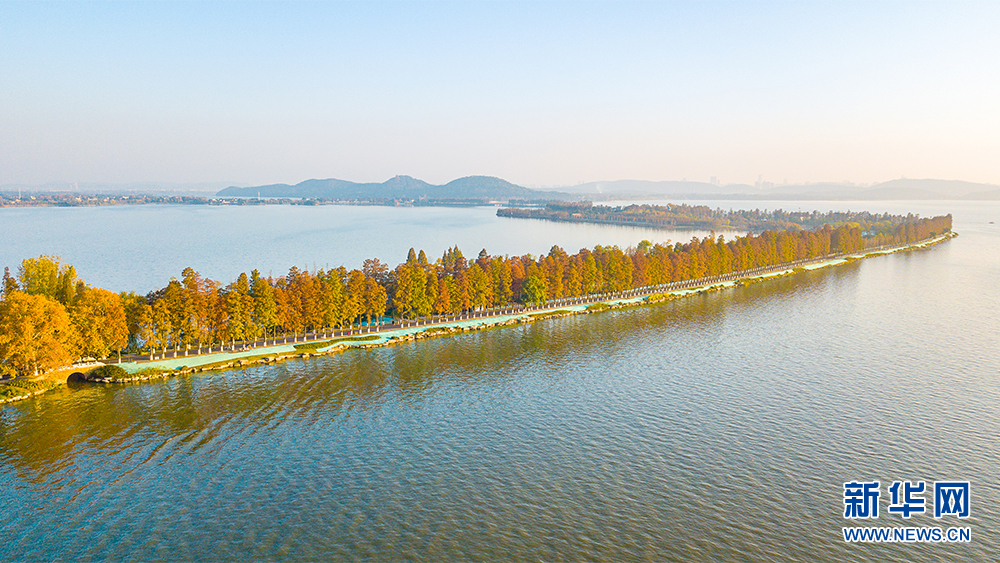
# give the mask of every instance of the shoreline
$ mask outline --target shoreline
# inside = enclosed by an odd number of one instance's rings
[[[432,321],[368,334],[316,339],[309,341],[287,343],[243,350],[138,362],[108,363],[123,369],[127,374],[120,377],[88,379],[82,370],[69,369],[59,370],[50,375],[71,373],[87,383],[120,384],[146,381],[187,374],[247,367],[292,359],[302,359],[341,352],[353,348],[374,348],[423,339],[506,326],[519,325],[546,319],[654,304],[693,295],[757,283],[770,279],[847,263],[862,259],[904,251],[928,248],[957,236],[953,231],[932,238],[896,247],[870,250],[798,265],[791,265],[744,276],[736,273],[716,277],[728,278],[688,287],[661,291],[648,287],[626,291],[630,296],[593,296],[576,299],[576,303],[552,304],[538,308],[502,314],[436,323]],[[0,398],[0,404],[26,399],[66,384],[67,379],[57,382],[46,375],[27,382],[34,384],[44,381],[51,387],[19,396]],[[7,383],[16,388],[17,379]]]

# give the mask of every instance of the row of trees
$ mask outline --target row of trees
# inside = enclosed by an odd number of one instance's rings
[[[145,296],[93,288],[77,278],[74,268],[50,256],[24,260],[16,278],[5,272],[3,298],[0,302],[0,371],[35,374],[80,357],[103,358],[117,352],[176,348],[193,349],[279,335],[384,322],[386,314],[398,319],[450,314],[516,304],[542,304],[548,300],[597,294],[724,274],[881,245],[911,242],[951,230],[951,216],[928,219],[911,218],[881,230],[875,223],[859,222],[813,230],[768,231],[727,240],[712,236],[671,245],[643,242],[631,249],[598,246],[571,255],[556,245],[545,256],[490,256],[484,249],[475,260],[468,260],[457,247],[446,250],[439,260],[430,261],[424,252],[411,249],[405,262],[392,269],[375,258],[366,260],[360,270],[334,269],[311,272],[292,267],[285,276],[264,278],[256,269],[225,286],[188,268],[164,287]]]
[[[888,232],[898,226],[916,220],[915,216],[881,214],[864,211],[832,211],[824,213],[815,210],[810,212],[777,210],[726,210],[703,205],[671,204],[662,205],[636,204],[624,206],[594,206],[591,202],[550,202],[543,208],[522,208],[512,207],[498,209],[497,215],[503,217],[545,219],[549,220],[625,224],[638,224],[669,228],[681,226],[708,229],[733,229],[760,232],[765,230],[810,229],[827,226],[834,228],[850,224],[864,224],[879,232]]]

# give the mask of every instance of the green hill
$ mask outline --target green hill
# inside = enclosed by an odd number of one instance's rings
[[[540,192],[516,185],[499,178],[484,176],[472,176],[456,179],[444,185],[435,185],[407,176],[397,176],[382,183],[359,183],[336,179],[310,179],[294,185],[276,184],[241,188],[233,186],[220,191],[217,195],[223,197],[305,198],[350,200],[357,199],[447,199],[451,200],[474,199],[505,200],[513,198],[554,200],[561,195],[550,192]]]

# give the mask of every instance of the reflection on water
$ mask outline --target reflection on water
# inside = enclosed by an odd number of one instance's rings
[[[0,549],[2,559],[273,560],[447,560],[900,561],[989,560],[996,551],[998,436],[1000,317],[998,232],[960,226],[961,237],[927,251],[900,254],[654,306],[574,317],[311,359],[129,386],[69,389],[0,408],[0,502],[7,540]],[[971,545],[846,545],[841,541],[842,482],[856,479],[968,480],[973,484]],[[926,515],[904,522],[884,510],[878,525],[948,526]]]

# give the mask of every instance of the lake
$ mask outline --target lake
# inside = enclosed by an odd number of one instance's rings
[[[927,250],[901,253],[659,305],[573,317],[368,350],[128,386],[68,388],[0,408],[0,516],[5,534],[0,560],[245,560],[836,561],[991,561],[1000,550],[997,469],[1000,464],[1000,228],[1000,202],[708,202],[726,208],[845,209],[954,215],[957,238]],[[280,274],[290,266],[358,265],[372,255],[396,265],[410,246],[426,249],[432,258],[456,243],[471,257],[483,246],[493,253],[544,253],[555,243],[571,251],[596,244],[634,245],[641,240],[688,240],[692,233],[495,218],[490,208],[272,207],[224,208],[152,207],[0,210],[6,265],[40,253],[61,254],[89,282],[116,290],[149,291],[188,265],[224,282],[252,267]],[[928,512],[905,519],[888,512],[888,484],[895,480],[971,482],[971,517],[933,519],[933,496],[926,493]],[[973,540],[966,544],[846,544],[842,526],[968,526]],[[845,520],[843,484],[848,481],[881,482],[881,508],[878,520]]]
[[[469,259],[475,259],[483,248],[493,255],[547,254],[553,245],[559,245],[572,254],[584,247],[617,245],[626,248],[646,239],[656,242],[688,242],[692,236],[704,237],[710,233],[696,230],[664,231],[624,226],[574,226],[538,220],[515,220],[496,217],[495,207],[441,208],[436,207],[316,206],[284,205],[264,206],[149,205],[66,208],[0,208],[0,268],[8,265],[15,276],[21,260],[43,254],[61,256],[87,283],[115,291],[135,291],[142,294],[163,287],[189,265],[205,276],[227,284],[243,273],[256,268],[263,274],[284,275],[292,265],[311,270],[342,266],[359,269],[366,258],[377,258],[393,267],[405,261],[409,248],[424,249],[431,260],[440,258],[446,249],[457,245]]]

